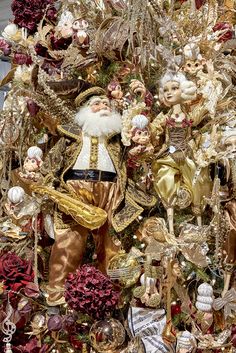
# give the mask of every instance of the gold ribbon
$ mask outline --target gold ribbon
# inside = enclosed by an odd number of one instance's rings
[[[214,310],[218,311],[219,310],[223,308],[224,308],[224,312],[225,320],[228,316],[232,315],[232,311],[236,311],[236,290],[233,288],[231,288],[225,295],[223,298],[218,298],[214,300],[213,305]]]

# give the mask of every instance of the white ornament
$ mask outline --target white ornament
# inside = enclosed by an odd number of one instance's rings
[[[202,302],[200,303],[208,304],[212,305],[213,302],[213,298],[210,296],[202,296],[198,295],[197,297],[197,301]]]
[[[197,290],[199,295],[206,296],[212,296],[213,294],[213,289],[211,285],[206,283],[202,283],[198,288],[198,290]]]
[[[188,331],[184,331],[180,333],[177,339],[177,347],[176,351],[179,352],[181,352],[181,349],[188,350],[190,353],[196,345],[196,340],[192,333],[191,333]]]
[[[196,304],[196,308],[201,311],[204,312],[210,312],[212,311],[213,299],[213,290],[212,286],[206,283],[202,283],[198,288],[198,294]]]
[[[40,148],[36,146],[34,146],[30,147],[27,151],[27,157],[31,159],[34,158],[39,161],[41,161],[42,160],[43,152]]]
[[[24,200],[25,192],[23,188],[18,186],[16,186],[11,188],[10,188],[8,192],[8,199],[11,203],[16,204],[22,202]]]
[[[144,115],[141,114],[134,116],[131,122],[132,126],[135,127],[140,128],[138,129],[143,129],[148,125],[149,121],[147,117]]]

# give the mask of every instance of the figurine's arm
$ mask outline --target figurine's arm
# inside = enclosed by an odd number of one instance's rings
[[[64,166],[64,156],[66,148],[66,138],[62,136],[59,140],[49,152],[46,157],[40,169],[41,173],[45,177],[44,182],[46,185],[48,182],[52,182],[55,178],[56,179],[59,172]]]
[[[162,113],[160,113],[152,122],[150,125],[152,140],[154,146],[159,145],[160,136],[164,133],[164,128],[166,120],[166,118],[164,114]]]
[[[201,122],[208,114],[209,113],[208,110],[204,104],[200,105],[197,105],[190,114],[191,119],[193,122],[192,126],[194,126],[194,127],[201,123]]]

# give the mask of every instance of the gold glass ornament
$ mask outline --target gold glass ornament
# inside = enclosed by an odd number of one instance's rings
[[[93,324],[90,330],[89,336],[91,345],[97,352],[102,353],[112,353],[125,342],[125,330],[122,324],[117,320],[110,318],[110,319],[98,321]]]
[[[125,253],[124,251],[121,251],[111,259],[108,265],[107,273],[113,281],[117,281],[120,285],[126,288],[130,287],[135,284],[138,280],[140,276],[141,272],[141,268],[139,263],[138,261],[133,255]]]

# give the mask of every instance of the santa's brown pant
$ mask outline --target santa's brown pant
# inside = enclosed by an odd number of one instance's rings
[[[50,305],[55,305],[63,302],[64,285],[66,278],[70,272],[74,272],[82,263],[84,254],[86,249],[86,245],[89,232],[88,229],[78,224],[68,226],[66,229],[55,228],[55,242],[52,248],[49,266],[49,283],[47,289],[49,296],[47,300]],[[92,233],[95,243],[98,267],[102,272],[106,272],[107,265],[111,257],[115,255],[119,248],[113,241],[111,237],[108,233],[110,216],[118,198],[119,191],[116,183],[108,182],[93,182],[77,181],[68,181],[69,186],[80,195],[80,200],[84,190],[83,200],[87,203],[87,198],[90,194],[90,204],[92,196],[92,204],[107,211],[108,215],[108,221],[100,228],[92,231]]]

